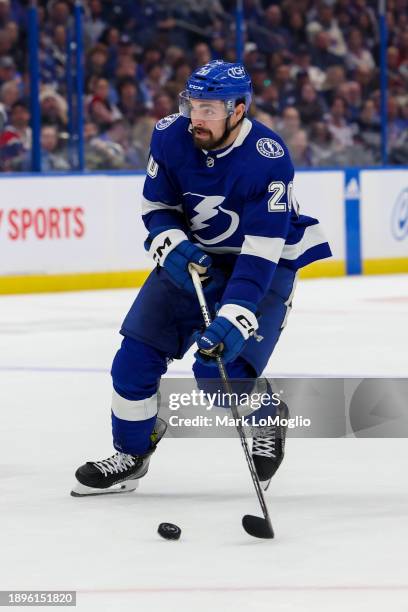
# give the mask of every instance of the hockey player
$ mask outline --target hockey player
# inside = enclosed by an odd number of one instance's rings
[[[294,169],[287,149],[280,136],[246,115],[251,101],[251,81],[243,65],[214,60],[193,72],[180,96],[179,113],[158,120],[152,136],[151,150],[143,193],[142,216],[149,235],[145,245],[157,266],[147,279],[119,330],[124,338],[112,364],[113,389],[112,418],[113,445],[117,452],[110,458],[85,464],[76,471],[77,484],[72,495],[98,494],[135,490],[140,478],[147,473],[150,457],[165,430],[165,424],[157,416],[157,394],[160,377],[165,374],[169,359],[180,359],[196,340],[197,349],[193,372],[198,381],[218,378],[214,354],[221,350],[230,378],[252,381],[261,376],[282,331],[291,307],[297,271],[311,262],[331,256],[330,249],[316,219],[300,214],[293,193]],[[266,487],[283,458],[282,433],[273,426],[254,431],[252,452],[260,480]],[[205,294],[214,318],[212,324],[203,332],[201,315],[189,272],[189,264],[193,264],[206,281]],[[270,406],[257,411],[260,419],[273,410]],[[258,343],[254,337],[255,332],[264,339]]]

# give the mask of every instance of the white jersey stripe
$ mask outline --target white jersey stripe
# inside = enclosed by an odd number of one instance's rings
[[[294,244],[286,244],[283,249],[282,254],[282,258],[290,260],[296,260],[309,249],[320,244],[327,242],[327,241],[322,231],[320,224],[316,224],[311,226],[306,227],[303,237],[300,241]]]
[[[278,264],[278,262],[282,253],[282,249],[284,248],[285,240],[281,238],[274,237],[274,238],[249,235],[246,235],[242,247],[241,254],[256,256]]]
[[[177,211],[182,212],[182,204],[174,206],[166,204],[159,201],[154,202],[147,199],[143,196],[142,199],[142,215],[145,215],[153,211],[163,210],[172,211]]]

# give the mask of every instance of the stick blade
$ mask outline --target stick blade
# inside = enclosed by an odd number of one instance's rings
[[[243,527],[248,534],[254,537],[265,539],[270,539],[274,538],[274,532],[271,523],[267,519],[251,515],[245,515],[242,520]]]

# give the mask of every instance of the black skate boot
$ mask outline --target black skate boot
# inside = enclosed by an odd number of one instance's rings
[[[255,426],[251,427],[253,436],[252,455],[261,486],[265,491],[269,486],[270,482],[282,462],[284,456],[286,433],[287,427],[279,423],[279,424],[262,427],[260,426]],[[287,407],[282,401],[277,409],[277,415],[282,419],[287,419],[290,414]]]
[[[109,458],[99,461],[93,462],[88,462],[78,468],[75,475],[78,482],[71,492],[72,496],[77,497],[106,494],[121,493],[134,491],[138,486],[140,479],[147,473],[151,456],[155,450],[158,443],[163,436],[167,428],[167,423],[158,417],[153,432],[151,435],[152,447],[146,454],[138,456],[134,456],[120,452],[118,452]]]

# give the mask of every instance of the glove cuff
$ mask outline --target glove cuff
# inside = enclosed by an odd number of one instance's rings
[[[255,333],[258,328],[258,322],[256,316],[251,310],[239,305],[231,303],[223,305],[216,315],[225,318],[240,331],[244,338],[246,340]]]
[[[188,239],[185,233],[179,229],[169,229],[160,233],[153,238],[148,253],[158,265],[163,266],[165,260],[169,253],[173,250],[182,242]]]

